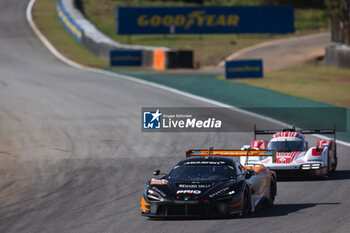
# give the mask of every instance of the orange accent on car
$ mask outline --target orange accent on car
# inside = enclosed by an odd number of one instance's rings
[[[265,170],[265,168],[262,164],[261,166],[255,166],[253,167],[249,166],[245,166],[245,167],[247,170],[252,169],[257,173],[262,172],[266,171]]]
[[[227,205],[227,209],[232,212],[241,210],[242,204],[242,200],[239,200],[238,202],[230,204]]]
[[[145,211],[149,211],[150,210],[149,207],[150,206],[148,202],[143,198],[145,197],[142,197],[141,204],[141,209]]]
[[[276,161],[276,153],[275,151],[263,150],[252,150],[248,151],[240,150],[209,150],[191,149],[193,150],[188,150],[186,153],[186,157],[201,156],[221,156],[219,157],[228,156],[236,157],[243,156],[272,156],[273,162]]]
[[[158,180],[160,179],[154,179],[154,178],[150,181],[150,185],[165,185],[169,182],[168,181],[164,179]]]

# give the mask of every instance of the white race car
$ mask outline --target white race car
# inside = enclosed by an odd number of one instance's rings
[[[241,164],[252,166],[261,164],[270,169],[276,171],[277,174],[281,176],[285,175],[292,176],[304,175],[307,176],[317,176],[327,179],[331,172],[335,171],[337,164],[335,130],[305,130],[286,129],[282,130],[254,130],[254,141],[251,142],[251,145],[246,145],[241,149],[248,150],[272,150],[276,151],[276,160],[274,161],[269,157],[241,157]],[[303,134],[333,134],[335,139],[326,139],[318,140],[317,145],[310,148]],[[256,140],[256,135],[266,135],[268,134],[272,135],[271,141],[261,140]]]

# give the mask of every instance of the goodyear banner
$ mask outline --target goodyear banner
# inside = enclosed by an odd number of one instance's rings
[[[262,60],[237,60],[233,61],[227,61],[226,64],[225,70],[226,70],[225,74],[227,79],[236,78],[262,78],[263,76],[263,65]]]
[[[116,7],[116,32],[119,34],[173,34],[224,33],[294,33],[294,7],[282,6],[280,7]]]
[[[141,66],[142,64],[142,51],[140,50],[125,50],[121,51],[111,51],[110,54],[110,66]]]
[[[56,8],[58,16],[61,22],[72,36],[79,42],[81,43],[82,41],[83,32],[81,28],[79,26],[70,16],[66,11],[63,6],[61,0],[57,0],[56,3]]]

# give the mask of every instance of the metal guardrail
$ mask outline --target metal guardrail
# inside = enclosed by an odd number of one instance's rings
[[[61,22],[72,36],[80,43],[82,42],[83,36],[83,31],[79,25],[72,19],[63,6],[61,0],[57,0],[56,5],[57,6],[56,8],[58,16]]]
[[[142,66],[148,66],[155,67],[154,61],[155,61],[154,57],[155,51],[161,51],[165,54],[163,64],[164,62],[164,69],[171,68],[192,68],[193,64],[193,55],[192,51],[179,51],[175,49],[171,49],[166,47],[144,46],[136,45],[125,45],[113,40],[99,30],[88,20],[85,17],[80,10],[76,7],[75,0],[57,0],[57,12],[61,21],[66,28],[76,39],[97,56],[109,59],[110,51],[117,50],[142,50]]]

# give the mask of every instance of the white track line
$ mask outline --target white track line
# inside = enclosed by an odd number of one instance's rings
[[[32,9],[34,4],[37,0],[31,0],[28,5],[26,11],[26,17],[29,24],[32,29],[37,36],[40,40],[51,53],[57,58],[63,62],[73,67],[87,71],[93,72],[110,76],[122,79],[129,80],[141,84],[149,86],[154,87],[174,93],[180,95],[218,106],[218,107],[229,108],[235,111],[258,118],[274,123],[278,124],[285,127],[290,127],[292,126],[283,122],[241,109],[236,107],[203,97],[192,94],[172,88],[159,84],[143,80],[129,76],[110,72],[99,69],[87,67],[70,60],[57,51],[55,48],[39,30],[35,24],[32,18]],[[337,139],[337,143],[350,147],[350,143],[338,140]],[[323,139],[326,137],[322,135],[313,135],[317,137]]]

